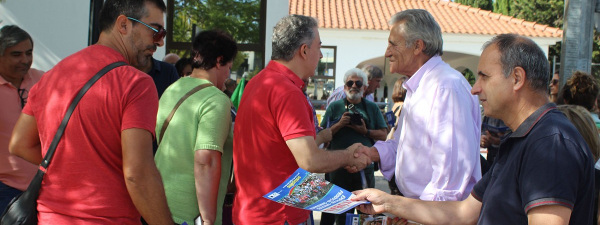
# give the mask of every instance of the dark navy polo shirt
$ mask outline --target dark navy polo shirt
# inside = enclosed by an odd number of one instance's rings
[[[153,61],[152,68],[148,73],[152,78],[154,82],[157,89],[159,99],[161,97],[166,88],[179,79],[179,77],[175,67],[170,64],[165,62],[159,61],[153,58],[152,61]]]
[[[559,111],[552,102],[541,107],[531,115],[512,133],[505,136],[499,147],[499,152],[495,162],[488,172],[474,187],[472,195],[482,203],[478,224],[482,225],[495,224],[528,224],[527,212],[533,208],[544,205],[560,205],[570,208],[572,212],[569,224],[574,225],[592,224],[594,168],[593,158],[587,144],[571,122]]]

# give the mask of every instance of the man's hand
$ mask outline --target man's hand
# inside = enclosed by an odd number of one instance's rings
[[[347,124],[346,126],[352,129],[356,132],[363,135],[366,135],[367,132],[367,128],[364,119],[361,118],[361,124],[359,125]],[[343,114],[346,115],[347,112]],[[349,119],[349,116],[348,117]]]
[[[360,147],[364,147],[363,145],[359,143],[355,143],[347,148],[347,150],[351,152],[350,157],[352,158],[348,161],[350,162],[345,168],[348,172],[353,173],[355,173],[363,169],[373,162],[372,161],[369,156],[365,154],[358,154],[358,157],[356,151],[356,150],[360,148]]]
[[[503,133],[499,133],[495,135],[486,130],[485,133],[485,135],[482,135],[481,138],[480,147],[485,148],[487,148],[493,145],[499,145],[500,143],[500,137],[504,135]]]
[[[365,204],[357,206],[357,209],[364,213],[371,214],[378,214],[386,212],[385,209],[384,204],[386,200],[392,197],[392,196],[382,191],[375,189],[366,189],[362,190],[358,190],[353,192],[356,196],[350,200],[355,201],[368,201],[372,204]]]

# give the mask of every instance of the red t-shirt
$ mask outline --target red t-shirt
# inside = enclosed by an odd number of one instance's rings
[[[248,82],[239,106],[234,131],[234,166],[236,186],[238,187],[233,210],[233,221],[236,225],[283,224],[285,220],[292,224],[296,224],[306,221],[309,216],[309,211],[287,206],[262,197],[282,183],[286,179],[299,167],[285,141],[304,136],[314,136],[315,132],[312,110],[300,88],[305,84],[301,79],[285,66],[272,60],[266,68]]]
[[[44,178],[38,202],[40,224],[140,224],[140,216],[133,203],[126,188],[124,180],[121,141],[121,131],[131,128],[140,128],[154,133],[158,103],[157,92],[151,77],[130,66],[122,66],[108,72],[94,84],[82,98],[71,117]],[[45,155],[68,106],[84,84],[101,69],[110,63],[127,60],[116,51],[105,46],[92,45],[64,59],[44,75],[40,81],[30,90],[28,103],[22,112],[35,117],[38,127],[43,155]]]

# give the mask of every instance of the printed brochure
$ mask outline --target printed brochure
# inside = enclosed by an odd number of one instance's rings
[[[318,211],[336,214],[340,214],[361,204],[367,204],[367,201],[351,201],[350,199],[356,195],[335,185],[321,178],[315,174],[311,173],[299,168],[286,180],[277,188],[262,197],[286,205],[313,211]]]

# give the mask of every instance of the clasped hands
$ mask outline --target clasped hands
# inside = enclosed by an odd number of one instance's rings
[[[350,158],[348,164],[344,167],[347,171],[351,173],[355,173],[363,169],[369,165],[373,162],[369,153],[369,147],[364,146],[360,143],[356,143],[347,148],[347,150],[350,151]]]

